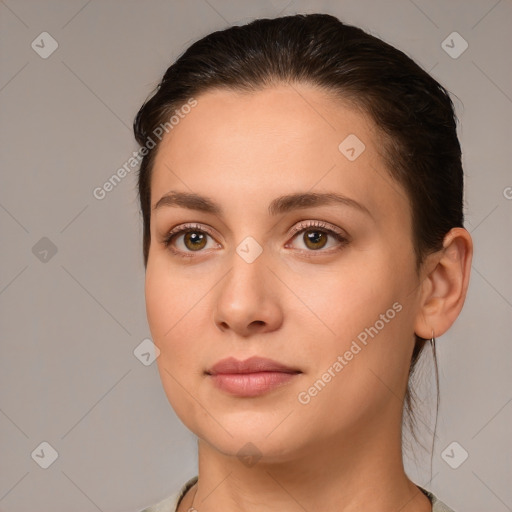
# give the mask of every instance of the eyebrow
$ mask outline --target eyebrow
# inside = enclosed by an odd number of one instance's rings
[[[350,198],[340,194],[334,193],[318,193],[300,192],[278,197],[269,204],[268,211],[269,215],[274,216],[298,209],[303,209],[334,204],[342,205],[354,208],[367,215],[372,216],[369,210],[362,204]],[[179,207],[213,214],[219,216],[223,216],[223,212],[222,207],[209,198],[195,193],[172,191],[161,197],[153,207],[153,211],[163,207]]]

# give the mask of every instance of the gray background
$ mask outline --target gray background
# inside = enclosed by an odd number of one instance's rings
[[[150,335],[145,316],[141,230],[133,171],[101,201],[92,194],[138,149],[130,132],[134,115],[170,63],[193,41],[214,30],[256,19],[303,12],[327,12],[372,32],[405,51],[452,92],[461,123],[460,134],[464,152],[467,226],[476,243],[472,277],[465,309],[449,333],[438,340],[441,381],[441,402],[431,474],[429,455],[418,451],[407,458],[407,469],[416,482],[431,489],[457,511],[512,511],[511,431],[512,407],[510,342],[512,301],[511,252],[512,214],[511,135],[512,91],[511,42],[512,2],[508,0],[284,1],[238,1],[210,0],[172,1],[68,0],[54,1],[0,0],[0,84],[2,185],[0,191],[1,250],[0,285],[1,356],[0,361],[0,511],[135,511],[177,490],[196,470],[196,439],[176,418],[161,387],[155,362],[145,367],[133,352]],[[45,30],[58,42],[58,49],[45,60],[30,45]],[[455,59],[446,52],[441,43],[455,30],[469,43],[467,50]],[[450,456],[455,461],[466,450],[470,456],[455,470],[441,454],[453,440],[460,444]],[[40,444],[47,441],[59,455],[46,470],[37,462],[51,455]],[[433,405],[426,385],[424,433],[428,442],[429,408]],[[432,365],[425,359],[423,380],[431,373]],[[461,40],[447,43],[460,50]]]

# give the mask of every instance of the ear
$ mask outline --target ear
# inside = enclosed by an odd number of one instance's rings
[[[415,334],[428,340],[433,336],[438,337],[445,333],[452,325],[462,309],[468,288],[473,250],[473,244],[470,234],[466,229],[457,227],[450,230],[446,235],[443,242],[443,249],[429,256],[424,265],[424,269],[429,269],[423,278],[421,300],[415,322]]]

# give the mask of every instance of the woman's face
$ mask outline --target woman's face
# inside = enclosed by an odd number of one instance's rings
[[[268,459],[283,460],[337,439],[338,444],[371,431],[396,436],[411,357],[420,290],[411,235],[411,215],[407,195],[384,167],[382,143],[373,123],[366,116],[308,85],[282,85],[250,94],[216,89],[197,97],[197,104],[163,139],[154,163],[151,188],[151,242],[146,274],[147,317],[154,342],[159,349],[158,368],[167,397],[182,422],[200,438],[223,453],[235,454],[250,441]],[[260,387],[265,375],[215,376],[207,373],[218,361],[230,357],[243,361],[253,356],[269,358],[300,373],[266,373],[275,386]],[[191,232],[178,234],[165,246],[167,234],[192,225]],[[163,200],[172,193],[189,195]],[[300,200],[293,200],[294,195],[308,195]]]

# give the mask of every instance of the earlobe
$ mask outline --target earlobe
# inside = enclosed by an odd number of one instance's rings
[[[430,257],[438,262],[431,271],[426,275],[422,284],[423,292],[415,323],[415,333],[422,338],[430,339],[433,331],[436,336],[440,336],[446,332],[454,322],[462,309],[468,288],[473,250],[472,238],[465,228],[452,228],[445,236],[442,249]]]

